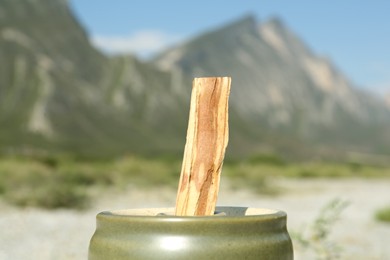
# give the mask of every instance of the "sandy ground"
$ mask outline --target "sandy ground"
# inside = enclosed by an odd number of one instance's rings
[[[284,188],[286,192],[276,197],[259,195],[246,191],[231,190],[226,183],[222,184],[218,205],[262,207],[286,210],[288,216],[288,228],[290,233],[301,230],[315,219],[321,208],[334,198],[338,198],[348,201],[349,205],[342,213],[339,221],[332,227],[331,240],[343,249],[341,259],[376,259],[385,260],[390,259],[390,224],[377,223],[374,218],[374,213],[377,209],[390,204],[390,180],[276,180],[274,184]],[[35,208],[19,209],[0,202],[0,259],[57,259],[87,259],[89,241],[95,229],[95,215],[101,211],[111,209],[151,207],[170,207],[174,206],[176,192],[168,189],[160,189],[156,191],[139,190],[129,187],[128,191],[106,194],[89,209],[85,211],[63,210],[48,211]],[[302,251],[295,243],[295,259],[315,259],[311,250]]]

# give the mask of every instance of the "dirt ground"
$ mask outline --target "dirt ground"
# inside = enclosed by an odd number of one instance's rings
[[[302,231],[305,227],[309,226],[318,215],[321,208],[335,198],[346,201],[350,204],[342,211],[339,221],[331,228],[330,240],[343,250],[340,259],[385,260],[390,259],[390,224],[378,223],[374,218],[374,213],[377,209],[390,204],[390,180],[375,180],[359,179],[337,180],[282,180],[274,180],[274,185],[281,186],[284,191],[281,195],[274,197],[256,194],[252,192],[243,190],[232,190],[226,182],[222,183],[218,205],[258,207],[280,209],[286,211],[288,215],[288,228],[290,233]],[[57,210],[51,211],[32,208],[21,209],[10,206],[4,203],[0,203],[0,260],[35,259],[87,259],[89,241],[95,229],[95,216],[99,211],[113,209],[152,207],[173,207],[176,191],[163,188],[156,190],[138,190],[132,187],[125,191],[119,191],[115,193],[106,194],[96,201],[90,209],[84,211],[68,210]],[[295,241],[295,259],[317,259],[312,249],[302,250]]]

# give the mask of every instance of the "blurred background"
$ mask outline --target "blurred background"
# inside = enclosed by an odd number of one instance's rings
[[[288,212],[297,259],[389,259],[390,215],[390,45],[390,3],[383,1],[343,2],[231,1],[196,2],[166,1],[157,3],[152,1],[0,0],[0,207],[4,213],[0,218],[0,259],[86,259],[89,239],[94,231],[94,217],[97,212],[109,209],[157,206],[174,207],[187,126],[192,82],[193,77],[218,76],[232,76],[232,87],[229,104],[230,137],[223,172],[219,204],[279,208]],[[66,248],[60,245],[76,234],[77,238]]]

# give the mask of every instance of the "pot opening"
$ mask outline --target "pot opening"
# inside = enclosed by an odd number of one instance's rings
[[[275,214],[279,212],[278,210],[261,208],[236,207],[235,207],[217,207],[215,212],[213,216],[208,217],[218,216],[216,217],[225,216],[238,217],[249,216],[270,215]],[[171,217],[175,216],[174,213],[174,208],[142,208],[138,209],[133,209],[115,210],[107,212],[111,215],[124,216],[143,216],[147,217],[160,216],[166,216]]]

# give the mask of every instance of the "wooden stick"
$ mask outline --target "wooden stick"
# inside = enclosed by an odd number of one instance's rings
[[[195,78],[193,82],[187,137],[176,203],[176,210],[175,214],[178,216],[192,216],[213,215],[215,210],[216,203],[219,187],[220,176],[226,148],[228,141],[228,100],[230,91],[231,77],[214,77],[212,78]]]

